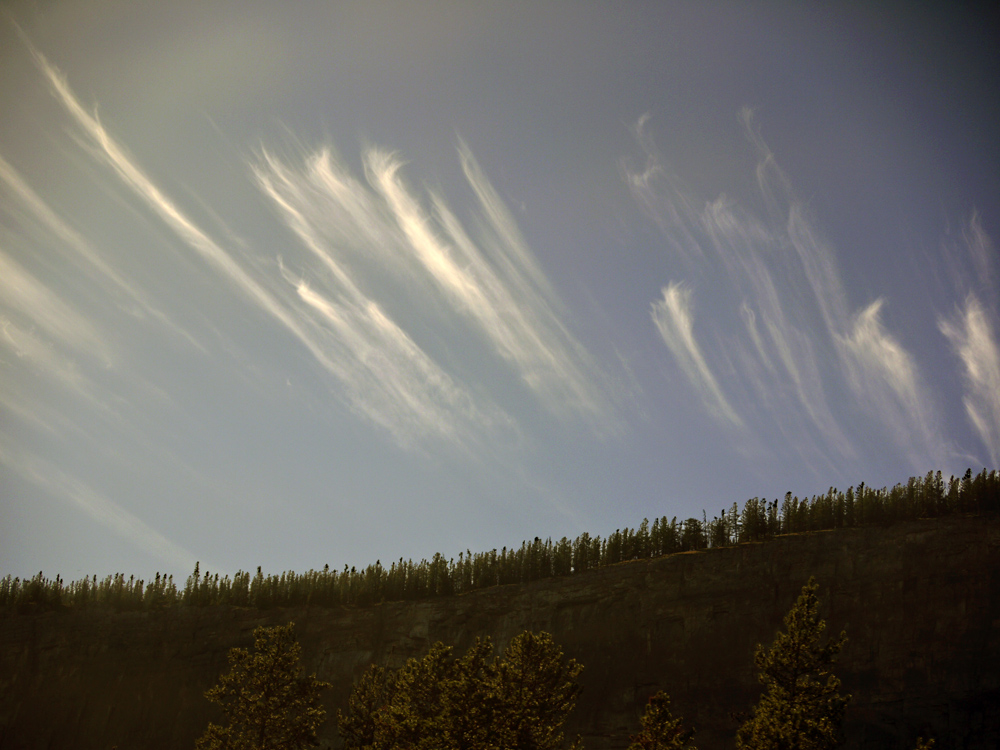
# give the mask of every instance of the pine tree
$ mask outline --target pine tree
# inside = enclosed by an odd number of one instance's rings
[[[374,716],[375,734],[373,746],[382,750],[429,750],[452,747],[444,740],[450,734],[444,715],[447,702],[446,686],[454,677],[454,664],[450,648],[439,642],[421,659],[411,659],[396,673],[394,690],[391,698]]]
[[[437,642],[422,659],[411,659],[395,672],[373,666],[354,687],[346,714],[339,714],[338,721],[346,750],[559,750],[563,741],[562,727],[573,708],[579,688],[575,680],[583,668],[572,660],[566,661],[549,634],[525,632],[514,638],[500,659],[494,656],[490,639],[478,639],[460,659],[451,657],[451,649]]]
[[[576,680],[584,667],[573,660],[563,662],[563,653],[549,633],[525,631],[513,639],[506,649],[497,667],[498,691],[500,702],[498,729],[499,747],[521,750],[555,750],[563,746],[562,726],[574,708],[580,688]]]
[[[375,746],[377,728],[376,719],[378,712],[391,701],[395,693],[396,675],[394,671],[372,664],[355,685],[349,698],[346,713],[338,711],[338,726],[345,750],[361,750]]]
[[[641,720],[641,731],[632,737],[628,750],[698,750],[693,746],[688,744],[694,734],[693,730],[684,730],[682,726],[683,720],[680,716],[675,719],[670,709],[670,697],[661,691],[650,697]]]
[[[737,732],[737,748],[751,750],[829,750],[842,744],[841,724],[850,696],[837,693],[841,682],[829,671],[847,638],[845,633],[823,645],[819,645],[827,624],[817,616],[817,583],[810,578],[792,609],[784,619],[785,632],[778,632],[769,650],[758,645],[754,660],[765,692],[749,718]]]
[[[257,628],[254,632],[255,645],[253,653],[241,648],[232,648],[229,653],[230,670],[221,676],[218,684],[205,693],[206,698],[220,705],[227,720],[227,726],[211,724],[196,744],[197,750],[296,750],[318,744],[316,733],[325,717],[325,709],[319,702],[319,693],[330,686],[314,676],[306,677],[301,674],[300,657],[301,649],[294,636],[294,623],[283,626]]]
[[[498,702],[495,657],[490,639],[478,639],[460,659],[451,658],[451,648],[437,642],[422,659],[411,659],[397,673],[373,666],[356,685],[349,701],[349,714],[338,717],[345,749],[377,748],[381,750],[487,750],[498,747],[495,743]]]

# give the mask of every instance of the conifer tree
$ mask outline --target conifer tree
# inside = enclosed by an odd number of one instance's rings
[[[496,710],[497,706],[495,658],[491,658],[493,649],[490,639],[478,639],[463,657],[452,660],[450,648],[438,643],[421,659],[411,659],[397,672],[374,666],[365,673],[356,685],[350,698],[347,714],[339,714],[338,721],[345,750],[361,750],[366,747],[386,750],[426,748],[436,750],[486,750],[494,746]]]
[[[444,715],[447,704],[446,686],[454,677],[454,661],[450,655],[451,649],[438,641],[422,659],[411,659],[396,674],[392,698],[375,713],[375,739],[373,746],[382,750],[434,750],[439,747],[450,748],[451,744],[442,741],[450,734]]]
[[[489,638],[477,639],[463,656],[455,661],[451,675],[443,687],[443,717],[448,742],[437,747],[449,747],[455,750],[488,750],[499,747],[496,743],[496,733],[497,713],[500,707],[497,685],[497,660],[493,653],[493,645]]]
[[[564,663],[562,651],[549,633],[525,631],[513,639],[506,649],[497,667],[498,690],[500,701],[498,731],[501,747],[523,750],[555,750],[562,747],[564,737],[562,727],[575,706],[580,688],[576,680],[584,667],[572,659]]]
[[[839,695],[840,680],[829,671],[847,638],[844,632],[824,645],[820,643],[827,624],[818,617],[817,583],[811,577],[785,619],[785,632],[778,632],[769,650],[759,645],[754,658],[759,680],[765,687],[763,696],[737,734],[737,748],[751,750],[829,750],[842,744],[842,721],[850,695]]]
[[[207,699],[220,705],[227,721],[225,726],[211,724],[196,744],[197,750],[296,750],[318,744],[316,734],[325,717],[325,709],[319,702],[319,693],[330,685],[316,679],[315,675],[306,677],[301,674],[300,657],[301,649],[294,636],[294,623],[283,626],[257,628],[254,633],[255,645],[253,653],[241,648],[232,648],[229,653],[230,670],[221,676],[218,684],[205,693]]]
[[[628,750],[698,750],[688,743],[694,734],[693,730],[682,729],[683,718],[679,717],[675,718],[671,712],[669,696],[661,691],[650,697],[641,720],[641,731],[632,737]]]
[[[355,685],[349,698],[346,713],[338,711],[338,727],[346,750],[360,750],[375,746],[377,728],[376,719],[377,713],[392,700],[395,692],[396,673],[392,670],[372,664]]]
[[[513,639],[501,658],[494,657],[490,639],[478,639],[460,659],[451,657],[451,649],[437,642],[422,659],[411,659],[395,672],[373,666],[355,685],[346,713],[337,715],[345,750],[557,750],[563,746],[563,726],[574,706],[579,687],[575,680],[583,668],[572,660],[566,661],[549,634],[524,632]]]

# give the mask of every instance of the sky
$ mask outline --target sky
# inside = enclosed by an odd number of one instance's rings
[[[517,546],[526,539],[608,533],[655,517],[700,518],[752,497],[805,496],[862,482],[881,488],[936,469],[947,475],[1000,467],[1000,64],[992,18],[957,3],[511,2],[15,2],[0,8],[0,575],[188,574],[199,560],[202,572],[297,571]]]

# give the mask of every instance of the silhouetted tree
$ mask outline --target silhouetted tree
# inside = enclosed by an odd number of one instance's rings
[[[411,659],[395,673],[375,666],[362,676],[351,695],[347,713],[337,714],[345,750],[501,750],[557,750],[563,743],[562,727],[574,706],[579,687],[575,680],[583,668],[572,660],[566,661],[549,634],[525,632],[514,638],[500,659],[494,656],[490,639],[477,640],[460,659],[451,657],[451,648],[437,642],[422,659]]]
[[[499,702],[497,737],[499,746],[516,750],[554,750],[562,746],[564,738],[562,727],[575,706],[580,689],[577,679],[584,667],[574,660],[564,661],[562,652],[549,633],[525,631],[511,641],[497,667]]]
[[[296,750],[318,744],[316,734],[325,717],[325,708],[319,703],[319,693],[330,685],[316,679],[315,675],[306,677],[301,674],[299,645],[295,640],[293,623],[283,626],[257,628],[254,633],[255,644],[253,653],[241,648],[232,648],[229,653],[230,670],[221,676],[218,684],[205,693],[206,698],[220,705],[227,722],[225,726],[211,724],[196,744],[197,750]]]
[[[650,697],[641,720],[641,731],[632,737],[628,750],[698,750],[688,743],[694,734],[694,730],[683,730],[682,725],[683,719],[679,717],[675,718],[671,712],[669,696],[661,691]]]
[[[437,747],[455,750],[486,750],[493,747],[496,733],[497,713],[500,708],[500,700],[497,687],[497,669],[491,641],[487,638],[477,640],[462,657],[456,660],[449,679],[443,685],[443,707],[442,716],[446,742],[438,744]]]
[[[346,713],[338,710],[338,726],[345,750],[360,750],[373,747],[376,740],[376,714],[391,701],[395,691],[396,675],[394,671],[372,664],[356,683],[349,698]]]
[[[390,701],[375,713],[375,736],[374,747],[384,750],[408,749],[417,750],[446,746],[441,740],[448,734],[443,717],[445,702],[445,685],[452,677],[454,666],[450,648],[437,642],[422,659],[411,659],[396,673],[394,690]]]
[[[689,518],[684,522],[682,535],[680,543],[682,550],[686,551],[703,549],[706,545],[705,532],[703,523],[695,518]]]
[[[842,745],[842,719],[850,696],[839,695],[840,680],[829,671],[847,638],[843,632],[835,639],[820,645],[827,624],[818,617],[817,583],[810,577],[793,607],[784,619],[785,631],[779,631],[769,650],[758,644],[754,659],[759,681],[766,687],[763,696],[737,734],[737,748],[752,750],[827,750]]]

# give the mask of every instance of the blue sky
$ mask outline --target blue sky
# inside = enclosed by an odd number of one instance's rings
[[[1000,266],[995,239],[1000,228],[996,28],[975,11],[946,4],[540,3],[237,3],[13,2],[0,24],[0,574],[189,573],[196,559],[212,572],[305,570],[514,546],[526,538],[605,534],[655,516],[699,517],[748,498],[817,493],[863,481],[881,487],[936,468],[947,474],[1000,466]]]

